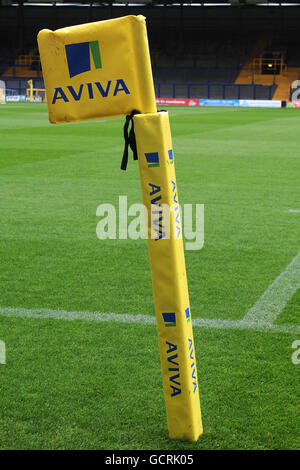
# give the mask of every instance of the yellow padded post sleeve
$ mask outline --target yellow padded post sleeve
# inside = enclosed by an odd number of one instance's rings
[[[169,122],[168,112],[134,115],[134,122],[143,199],[148,212],[148,243],[159,345],[165,399],[169,433],[169,437],[191,441],[196,441],[203,432],[200,407],[194,343],[182,237],[182,230],[178,199],[178,191],[176,181],[173,150]],[[170,231],[167,230],[167,221],[161,208],[161,204],[166,204],[173,209],[170,214]],[[151,217],[153,222],[151,228]]]

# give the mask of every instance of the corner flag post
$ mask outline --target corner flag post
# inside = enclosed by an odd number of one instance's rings
[[[37,35],[44,79],[48,98],[49,121],[53,123],[60,123],[125,115],[128,130],[129,119],[133,119],[143,199],[149,218],[152,210],[157,216],[156,237],[152,237],[151,219],[148,219],[148,243],[161,365],[169,434],[171,438],[196,441],[203,431],[201,417],[194,342],[184,256],[181,225],[173,151],[168,112],[157,112],[145,20],[143,16],[129,16],[56,30],[43,30]],[[161,205],[175,208],[170,213],[170,226],[169,237],[164,234],[164,223]],[[128,147],[123,157],[122,169],[127,169]]]

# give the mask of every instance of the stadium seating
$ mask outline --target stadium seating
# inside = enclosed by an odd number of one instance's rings
[[[20,77],[24,78],[25,77],[32,78],[37,77],[41,77],[42,75],[39,56],[37,54],[33,54],[27,53],[29,54],[24,54],[18,55],[13,64],[2,73],[2,77]]]
[[[276,90],[272,99],[281,100],[290,100],[290,90],[292,82],[298,79],[300,75],[299,58],[297,61],[296,51],[292,44],[290,49],[284,36],[276,35],[273,39],[273,34],[262,34],[258,39],[247,61],[241,70],[235,82],[237,84],[252,84],[253,82],[265,86],[276,86]],[[266,74],[265,67],[271,67],[271,74]],[[298,67],[292,66],[290,64],[298,64]],[[270,57],[270,59],[265,59],[265,57]],[[275,69],[273,74],[272,69]]]
[[[178,38],[178,32],[172,28],[167,36],[163,30],[154,28],[150,34],[150,45],[152,60],[153,72],[157,95],[161,97],[235,99],[289,99],[291,82],[300,76],[300,64],[297,55],[297,47],[285,37],[279,34],[265,33],[260,36],[254,33],[220,32],[212,31],[198,32],[197,35],[185,29]],[[0,50],[0,76],[7,79],[21,79],[17,82],[7,81],[7,88],[14,88],[18,83],[23,91],[28,78],[34,78],[37,88],[44,88],[43,82],[37,79],[42,77],[37,49],[33,46],[27,48],[27,53],[20,54],[16,52],[9,57],[6,50],[3,57]],[[274,48],[281,51],[286,63],[285,71],[276,76],[262,74],[257,68],[257,62],[267,48]]]

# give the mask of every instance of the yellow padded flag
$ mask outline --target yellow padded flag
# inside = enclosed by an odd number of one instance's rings
[[[152,114],[134,115],[134,124],[142,189],[143,200],[148,212],[148,243],[160,353],[164,391],[168,422],[169,436],[173,438],[196,441],[203,431],[201,417],[194,344],[182,236],[182,229],[174,164],[174,157],[168,115],[167,111]],[[167,221],[167,212],[162,209],[164,204],[172,208]]]
[[[38,42],[46,91],[48,100],[49,120],[53,123],[61,123],[129,114],[134,108],[142,113],[151,113],[156,112],[155,98],[145,19],[142,15],[135,16],[131,15],[115,19],[62,28],[55,31],[44,29],[38,35]]]

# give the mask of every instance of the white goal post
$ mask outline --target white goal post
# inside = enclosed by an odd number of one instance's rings
[[[5,104],[6,102],[6,85],[4,81],[2,80],[0,80],[0,104]]]

